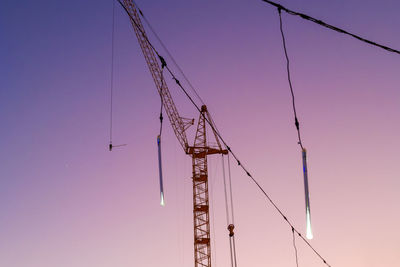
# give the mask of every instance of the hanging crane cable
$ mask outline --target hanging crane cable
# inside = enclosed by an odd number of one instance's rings
[[[109,151],[111,151],[113,147],[112,142],[112,136],[113,116],[113,86],[114,66],[114,39],[115,19],[115,3],[113,0],[112,17],[112,33],[111,40],[112,38],[111,45],[111,69],[110,88],[110,134],[109,132],[110,137],[109,144]]]
[[[110,118],[109,145],[108,147],[110,152],[113,148],[118,147],[126,146],[126,144],[114,145],[112,143],[113,123],[113,101],[114,81],[114,53],[115,27],[115,1],[113,1],[112,16],[112,24],[111,45],[111,60],[110,89]]]
[[[233,199],[232,186],[231,169],[230,162],[230,158],[229,154],[227,154],[228,170],[229,186],[230,196],[231,212],[232,223],[234,224],[234,210]]]
[[[160,194],[160,204],[161,206],[165,206],[164,192],[163,188],[163,184],[162,165],[161,146],[161,138],[163,122],[163,99],[160,95],[160,116],[159,114],[160,126],[159,133],[157,137],[158,154],[159,168],[159,174]],[[162,80],[161,90],[163,89],[164,83],[163,85],[164,80],[163,76],[163,72],[164,64],[162,67],[161,73],[162,77],[161,82]]]
[[[224,145],[228,152],[233,156],[237,163],[242,169],[245,173],[253,182],[259,189],[270,203],[275,209],[282,217],[287,224],[291,227],[306,244],[323,262],[323,263],[329,267],[332,267],[327,262],[321,255],[301,234],[294,226],[292,222],[290,222],[288,218],[271,198],[263,188],[258,182],[250,173],[239,159],[232,149],[227,143],[220,132],[216,130],[213,123],[205,116],[205,121],[211,128],[219,138]],[[151,48],[158,57],[160,59],[161,63],[165,62],[164,58],[160,55],[144,33],[139,27],[127,9],[120,0],[117,0],[130,18],[132,22],[137,28],[142,36],[146,41]],[[185,88],[182,85],[170,68],[166,64],[165,68],[171,76],[178,86],[200,114],[201,114],[201,109],[196,103]]]
[[[229,152],[234,158],[239,166],[241,167],[247,176],[251,179],[264,195],[271,204],[278,212],[290,227],[292,227],[296,230],[294,230],[305,243],[309,247],[313,250],[316,255],[329,267],[331,266],[326,261],[317,251],[301,234],[288,219],[286,216],[277,205],[266,192],[257,181],[250,173],[241,162],[238,157],[234,152],[232,148],[230,147],[222,136],[220,132],[218,132],[211,121],[206,117],[205,120],[216,134]],[[176,83],[180,88],[189,100],[194,106],[200,114],[201,109],[195,102],[184,87],[181,84],[172,71],[167,66],[166,68]]]
[[[292,98],[292,104],[295,122],[295,126],[297,131],[298,139],[298,144],[300,145],[302,154],[303,172],[304,187],[305,195],[306,220],[306,236],[309,240],[313,238],[311,223],[310,204],[309,195],[308,176],[306,156],[306,150],[303,146],[301,138],[299,123],[296,111],[295,97],[291,80],[290,71],[290,61],[288,56],[285,37],[283,27],[281,9],[278,7],[279,18],[280,22],[280,30],[282,38],[283,47],[285,55],[286,61],[287,76]]]
[[[233,267],[237,267],[236,247],[235,242],[234,227],[235,229],[234,216],[233,196],[232,191],[232,183],[231,174],[230,161],[229,154],[227,154],[228,171],[229,201],[230,205],[230,209],[229,209],[227,188],[226,178],[225,171],[224,156],[222,155],[223,178],[224,184],[225,201],[226,205],[227,227],[229,234],[230,247],[231,265]],[[229,210],[231,215],[230,217],[229,215]]]
[[[358,40],[376,47],[386,50],[386,51],[395,53],[400,54],[400,51],[380,44],[370,40],[366,39],[342,29],[332,25],[326,23],[318,19],[316,19],[308,15],[294,11],[291,10],[277,3],[267,0],[261,0],[280,9],[291,15],[299,16],[303,19],[313,22],[321,26],[325,27],[334,31],[348,35]]]
[[[302,143],[299,125],[298,117],[297,117],[295,101],[295,97],[291,80],[290,69],[290,61],[288,55],[286,46],[286,42],[282,26],[282,22],[281,11],[278,7],[279,18],[280,20],[280,31],[281,33],[283,46],[286,59],[286,63],[287,75],[289,85],[292,98],[292,105],[294,116],[295,122],[295,126],[297,130],[298,139],[298,143],[303,150],[304,148],[302,144]]]
[[[228,201],[228,194],[226,178],[225,165],[224,155],[221,156],[222,163],[223,179],[225,202],[227,228],[229,232],[230,253],[231,261],[231,266],[233,267],[237,267],[236,249],[235,244],[234,227],[235,229],[234,221],[233,202],[232,189],[231,176],[229,158],[229,153],[228,156],[228,169],[229,195],[230,201]]]
[[[293,226],[292,229],[292,234],[293,246],[295,251],[295,255],[296,265],[298,267],[298,255],[295,239],[295,232]]]

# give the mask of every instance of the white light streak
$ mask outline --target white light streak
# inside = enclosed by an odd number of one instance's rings
[[[162,167],[161,150],[161,137],[160,134],[157,138],[158,149],[158,153],[159,169],[159,177],[160,189],[160,193],[161,203],[160,201],[161,206],[165,206],[164,198],[163,185]]]
[[[162,191],[160,195],[161,199],[161,204],[160,202],[161,206],[165,206],[164,197],[163,193]]]
[[[311,240],[312,238],[313,240],[313,237],[311,225],[311,220],[310,211],[307,207],[306,212],[306,235],[307,239]]]

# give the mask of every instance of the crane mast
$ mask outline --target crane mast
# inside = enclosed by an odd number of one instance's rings
[[[214,135],[216,141],[216,145],[212,147],[207,143],[206,128],[206,122],[213,123],[205,105],[201,107],[195,138],[193,146],[189,146],[187,140],[186,131],[189,126],[193,124],[193,120],[185,119],[180,116],[171,96],[155,54],[151,45],[149,42],[135,5],[132,0],[123,0],[123,6],[130,18],[133,27],[147,64],[161,98],[170,122],[175,134],[185,153],[192,157],[193,208],[194,240],[194,263],[195,267],[211,267],[210,229],[209,206],[208,181],[207,156],[213,154],[226,154],[229,152],[222,148],[215,130],[215,126],[212,127]]]
[[[222,149],[218,138],[214,131],[214,136],[217,142],[217,147],[211,147],[207,144],[206,131],[206,117],[208,122],[212,122],[211,118],[205,105],[202,105],[195,138],[194,145],[195,146],[189,147],[189,153],[192,158],[192,164],[193,200],[193,210],[194,232],[194,239],[195,267],[211,267],[210,231],[208,181],[207,155],[216,154],[227,154],[228,151]]]

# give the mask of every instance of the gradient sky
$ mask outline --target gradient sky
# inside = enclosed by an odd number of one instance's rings
[[[159,202],[156,136],[159,128],[158,116],[160,101],[127,15],[116,5],[114,85],[114,144],[128,143],[125,147],[108,152],[110,89],[112,0],[88,1],[16,1],[2,0],[0,8],[0,267],[74,267],[193,266],[193,241],[191,159],[184,154],[166,119],[163,134],[163,164],[166,207],[160,207]],[[399,266],[400,258],[400,138],[400,56],[374,47],[284,13],[283,20],[303,141],[308,151],[310,194],[314,239],[310,242],[332,266],[373,267]],[[301,155],[294,126],[277,10],[259,0],[138,1],[138,4],[206,103],[223,136],[254,176],[299,230],[305,232],[305,213]],[[237,166],[232,164],[238,266],[295,266],[291,229]],[[329,1],[306,0],[280,0],[281,4],[383,44],[400,49],[400,1],[345,0]],[[213,266],[229,266],[228,242],[223,195],[221,159],[217,155],[209,159]],[[198,113],[168,77],[170,90],[182,117],[197,118]],[[299,266],[316,267],[325,265],[297,238]],[[149,37],[162,54],[166,55],[149,31]],[[191,127],[188,134],[191,144],[195,127]]]

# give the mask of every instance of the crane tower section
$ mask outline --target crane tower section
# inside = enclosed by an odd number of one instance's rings
[[[207,142],[206,129],[206,118],[211,123],[212,121],[205,105],[202,105],[193,148],[189,146],[189,153],[192,157],[193,189],[193,210],[194,232],[194,249],[195,267],[211,267],[210,231],[208,181],[207,156],[213,154],[227,154],[228,151],[222,149],[218,138],[215,131],[213,131],[217,143],[217,147],[210,147]]]
[[[201,108],[197,129],[193,146],[189,146],[186,135],[186,130],[194,121],[180,117],[163,76],[163,72],[159,65],[154,49],[149,42],[135,5],[132,0],[123,0],[123,4],[118,0],[128,14],[151,74],[161,98],[165,109],[175,134],[185,153],[192,157],[193,207],[194,239],[194,263],[195,267],[211,267],[210,229],[209,206],[208,181],[207,156],[213,154],[226,154],[229,152],[222,148],[210,115],[205,104]],[[216,144],[212,146],[207,143],[206,128],[206,122],[210,124],[215,138]]]

